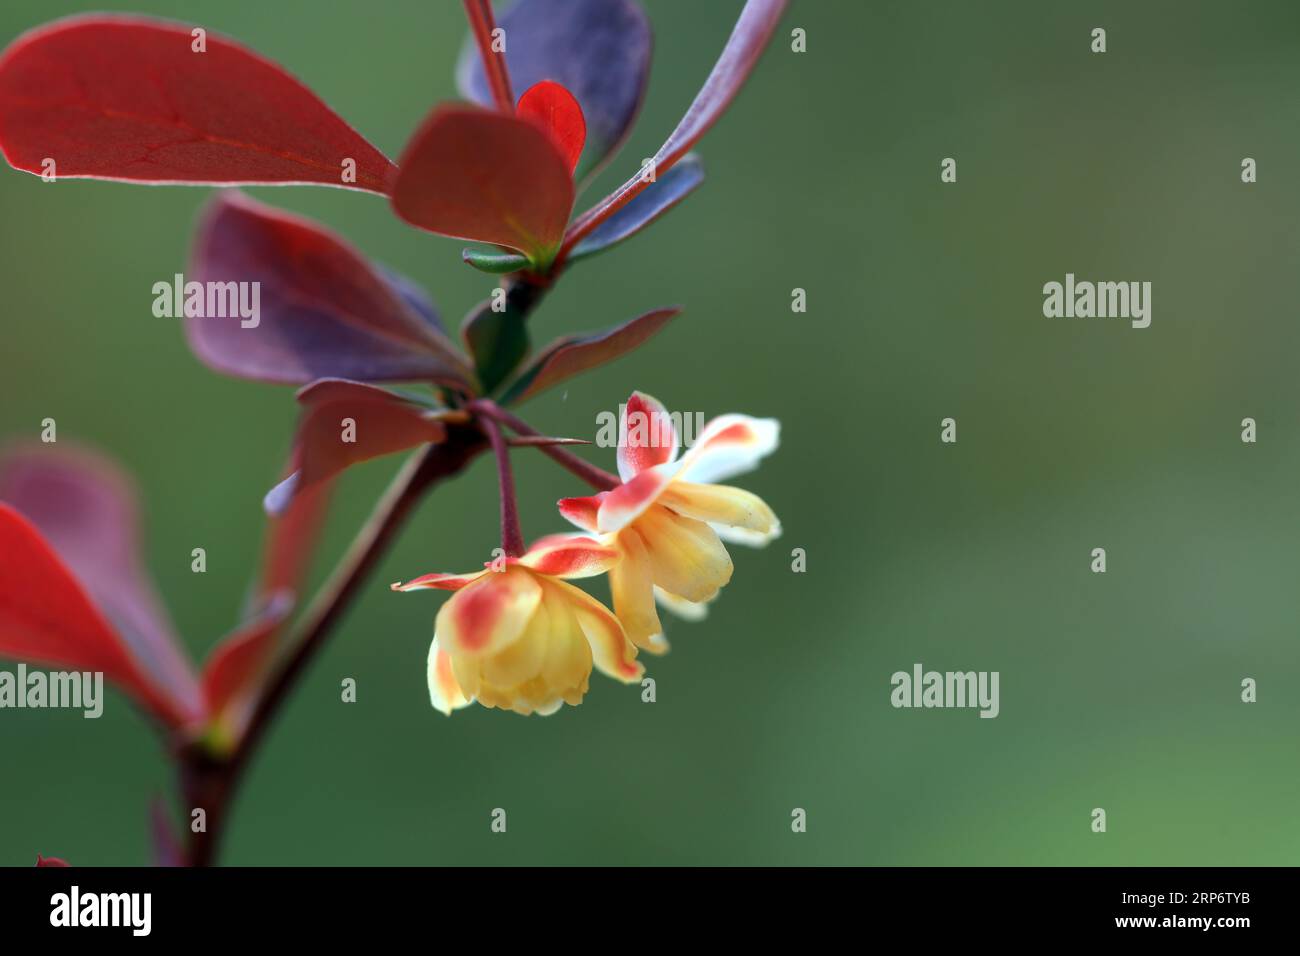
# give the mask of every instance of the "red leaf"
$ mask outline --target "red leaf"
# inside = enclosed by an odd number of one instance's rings
[[[294,496],[287,510],[277,516],[268,517],[261,578],[257,592],[258,599],[266,600],[279,591],[287,591],[295,595],[299,595],[328,506],[333,483],[325,481]]]
[[[578,178],[587,178],[604,163],[628,136],[645,93],[652,57],[653,40],[650,22],[636,0],[516,0],[503,14],[498,24],[508,40],[508,51],[492,54],[466,45],[457,68],[457,84],[465,99],[483,105],[500,104],[494,80],[483,67],[485,57],[508,64],[511,79],[522,89],[547,79],[561,83],[578,101],[584,114],[587,140]],[[510,113],[509,100],[498,108]]]
[[[610,330],[584,337],[575,336],[558,339],[545,347],[506,392],[503,402],[523,401],[570,377],[613,360],[639,347],[680,312],[680,308],[670,307],[649,312]]]
[[[252,694],[269,662],[280,626],[284,623],[293,607],[293,600],[285,591],[273,597],[257,615],[219,642],[202,669],[202,682],[208,712],[211,718],[229,722],[224,729],[228,734],[237,734],[246,714],[229,712],[231,708],[250,703]]]
[[[166,612],[142,560],[138,500],[130,478],[111,459],[84,448],[66,448],[52,445],[19,446],[0,456],[0,500],[9,503],[30,520],[71,571],[116,630],[134,660],[154,684],[164,688],[186,711],[197,712],[201,705],[199,687],[187,655],[182,651]]]
[[[70,864],[61,858],[53,857],[44,857],[38,853],[36,867],[53,867],[57,868],[62,867],[70,867]]]
[[[151,183],[230,184],[320,184],[383,193],[393,164],[323,103],[314,93],[282,68],[228,39],[208,33],[205,52],[196,52],[190,26],[140,17],[93,14],[54,21],[22,35],[0,57],[0,147],[12,167],[41,175],[44,159],[54,159],[56,177],[80,177]],[[355,162],[355,182],[344,182],[346,160]]]
[[[542,126],[565,158],[570,174],[576,168],[586,141],[586,124],[580,105],[570,92],[560,84],[549,80],[544,80],[530,87],[519,100],[516,115],[533,120]]]
[[[683,118],[652,159],[656,178],[666,173],[723,114],[747,79],[773,32],[786,4],[786,0],[748,0],[719,59]],[[631,179],[574,221],[566,234],[559,259],[563,260],[574,245],[653,182],[639,171]]]
[[[391,201],[399,216],[418,227],[447,236],[497,244],[525,253],[538,265],[549,264],[563,236],[574,198],[574,184],[566,161],[547,134],[532,121],[468,106],[446,105],[437,107],[405,148],[392,188]]]
[[[351,465],[425,443],[442,441],[446,435],[445,428],[426,407],[378,387],[339,379],[323,379],[298,392],[298,400],[305,408],[296,434],[294,460],[298,471],[267,494],[267,510],[278,515],[295,496],[318,486]]]
[[[73,575],[31,523],[11,507],[0,502],[0,655],[46,665],[101,672],[173,728],[187,723],[196,716],[150,683],[124,644],[90,600]]]

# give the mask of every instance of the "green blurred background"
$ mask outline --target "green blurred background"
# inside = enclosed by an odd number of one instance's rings
[[[776,507],[787,532],[766,550],[733,549],[738,571],[706,624],[669,623],[673,653],[650,663],[659,701],[595,675],[586,703],[543,720],[472,708],[446,720],[428,706],[423,665],[439,596],[390,594],[388,581],[478,564],[497,535],[492,468],[485,458],[427,502],[315,665],[252,767],[229,830],[224,861],[233,864],[625,863],[1294,864],[1300,851],[1296,626],[1300,448],[1295,252],[1300,231],[1300,7],[1293,3],[794,2],[752,81],[702,147],[709,178],[697,194],[637,239],[571,272],[532,321],[537,338],[607,326],[656,306],[682,302],[687,312],[643,350],[524,407],[546,433],[591,435],[597,415],[640,387],[677,409],[779,416],[783,447],[744,483]],[[211,190],[40,179],[6,170],[0,177],[0,272],[4,319],[0,437],[31,439],[54,416],[61,441],[96,444],[136,474],[146,502],[148,559],[191,651],[201,657],[233,622],[261,540],[260,496],[275,480],[295,416],[291,390],[218,377],[192,358],[175,323],[151,316],[151,284],[184,268],[193,218]],[[1,39],[66,12],[110,7],[181,18],[236,37],[289,68],[390,156],[435,102],[455,96],[451,70],[465,31],[459,3],[144,0],[128,5],[9,0],[0,9]],[[99,722],[71,712],[0,712],[0,864],[29,865],[39,850],[80,864],[147,863],[146,801],[171,785],[168,763],[143,721],[116,695]],[[423,282],[453,325],[492,285],[459,261],[460,244],[406,228],[376,196],[291,187],[253,194],[331,224],[372,256]],[[712,66],[740,3],[650,0],[658,47],[648,98],[633,138],[596,188],[611,186],[661,143]],[[889,675],[918,661],[935,670],[1000,670],[1002,715],[892,709]],[[1153,324],[1043,318],[1041,286],[1069,272],[1082,278],[1153,281]],[[337,557],[399,462],[384,458],[347,474],[316,567],[317,580]],[[526,535],[563,529],[552,503],[581,489],[539,454],[517,453]],[[940,419],[957,418],[959,443],[939,443]],[[1092,27],[1108,28],[1108,53],[1088,52]],[[1109,573],[1089,573],[1091,548],[1107,548]],[[939,183],[939,162],[958,158],[958,184]],[[1240,703],[1241,678],[1259,681],[1259,703]],[[1240,183],[1243,156],[1258,159],[1259,183]],[[1259,421],[1258,445],[1239,441],[1244,416]],[[1091,808],[1107,809],[1109,833],[1090,833]],[[339,702],[342,678],[358,680],[358,703]],[[508,810],[508,834],[489,832],[494,807]],[[791,833],[791,808],[808,810],[808,833]],[[793,287],[808,290],[808,313],[791,314]],[[208,573],[190,573],[195,546],[207,548]],[[791,573],[791,548],[807,549],[807,573]],[[807,30],[807,53],[790,52],[792,28]]]

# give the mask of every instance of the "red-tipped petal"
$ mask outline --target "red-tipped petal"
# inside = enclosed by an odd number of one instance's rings
[[[466,586],[487,573],[493,573],[486,571],[478,571],[465,574],[439,573],[431,573],[420,576],[405,583],[395,583],[390,586],[392,590],[401,592],[425,589],[458,590]]]
[[[554,534],[537,540],[517,562],[539,573],[562,578],[581,578],[595,576],[606,572],[618,559],[618,550],[584,535]]]
[[[320,184],[383,193],[393,164],[287,71],[227,38],[207,33],[200,53],[191,26],[133,16],[93,14],[54,21],[20,36],[0,57],[0,147],[11,166],[39,175],[52,158],[56,177],[96,178],[158,184]]]
[[[530,87],[520,98],[517,108],[518,115],[535,121],[546,131],[565,159],[571,173],[575,170],[583,149],[586,137],[586,124],[580,105],[570,92],[558,82],[544,80]]]
[[[549,136],[532,121],[464,105],[438,106],[405,148],[392,189],[392,204],[399,215],[415,226],[447,236],[496,244],[520,251],[538,263],[549,263],[558,247],[573,204],[574,186],[566,161]]]
[[[574,525],[586,531],[594,533],[598,531],[597,516],[603,493],[594,496],[566,498],[558,501],[557,506],[561,514]]]
[[[618,486],[603,496],[598,512],[598,525],[601,532],[608,533],[619,531],[645,512],[655,501],[672,480],[672,472],[665,468],[652,468],[640,472],[625,483]]]
[[[695,442],[681,458],[677,477],[696,483],[715,483],[754,470],[762,458],[770,454],[778,447],[780,427],[777,419],[760,419],[741,414],[731,413],[709,420]]]
[[[518,639],[541,601],[542,589],[535,576],[525,571],[513,568],[501,573],[489,571],[469,586],[459,591],[442,606],[436,620],[435,635],[441,647],[454,657],[459,654],[490,654],[501,650]]]
[[[100,671],[170,726],[181,726],[197,715],[150,682],[128,649],[39,531],[12,507],[0,503],[0,656],[80,670]]]
[[[679,440],[674,422],[663,404],[649,395],[634,391],[622,409],[617,460],[620,477],[626,482],[643,471],[674,460],[679,447]]]

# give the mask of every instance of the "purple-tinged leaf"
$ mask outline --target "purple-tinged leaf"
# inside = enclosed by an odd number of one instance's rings
[[[319,224],[257,202],[236,191],[223,191],[209,205],[198,227],[187,285],[198,281],[206,292],[204,311],[227,314],[186,315],[185,329],[193,351],[209,367],[241,378],[302,385],[323,377],[344,377],[367,381],[431,380],[463,387],[471,372],[455,346],[393,287],[383,273],[345,241]],[[257,317],[245,320],[223,301],[224,309],[207,308],[208,300],[223,300],[221,289],[233,282],[256,307]]]
[[[584,178],[611,156],[627,136],[641,104],[647,83],[653,44],[650,24],[640,6],[632,0],[518,0],[498,21],[506,36],[506,61],[516,89],[525,90],[544,79],[558,81],[576,97],[587,122],[587,145],[578,168],[578,179]],[[485,105],[493,104],[493,94],[472,37],[463,51],[457,70],[458,87],[466,98]]]
[[[611,361],[639,347],[680,312],[680,308],[672,307],[652,311],[612,329],[589,336],[560,338],[544,348],[505,393],[502,403],[523,401],[575,375]]]
[[[445,335],[445,329],[438,310],[424,289],[417,283],[393,269],[376,262],[375,267],[399,296],[424,320],[426,324],[439,333]]]
[[[574,261],[602,251],[622,241],[646,227],[686,197],[703,182],[704,174],[702,163],[696,154],[688,154],[654,183],[598,226],[570,251],[569,260]]]
[[[446,435],[445,426],[438,420],[439,412],[383,389],[357,382],[325,378],[298,392],[298,399],[304,408],[295,439],[294,461],[297,470],[268,493],[264,503],[269,514],[281,514],[293,499],[329,480],[350,465],[426,443],[442,441]]]
[[[678,125],[652,158],[657,178],[662,178],[724,113],[752,71],[784,11],[786,0],[748,0],[720,57],[701,89]],[[562,263],[574,246],[651,184],[640,170],[616,190],[574,221],[567,231],[558,259]]]
[[[199,687],[188,659],[180,649],[170,622],[141,558],[138,500],[130,480],[110,459],[85,449],[33,445],[11,449],[0,457],[0,499],[14,506],[32,522],[111,622],[150,681],[173,697],[181,710],[196,714],[201,706]]]

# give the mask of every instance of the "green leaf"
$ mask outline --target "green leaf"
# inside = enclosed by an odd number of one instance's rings
[[[489,395],[506,380],[528,353],[530,344],[526,323],[526,316],[541,293],[538,287],[517,281],[504,290],[504,296],[496,295],[477,306],[467,317],[461,326],[461,334],[475,362],[476,371],[483,394]],[[499,302],[500,312],[493,308]]]
[[[499,275],[511,273],[528,267],[530,263],[529,259],[521,254],[492,251],[485,251],[466,248],[462,253],[463,261],[482,272]]]

